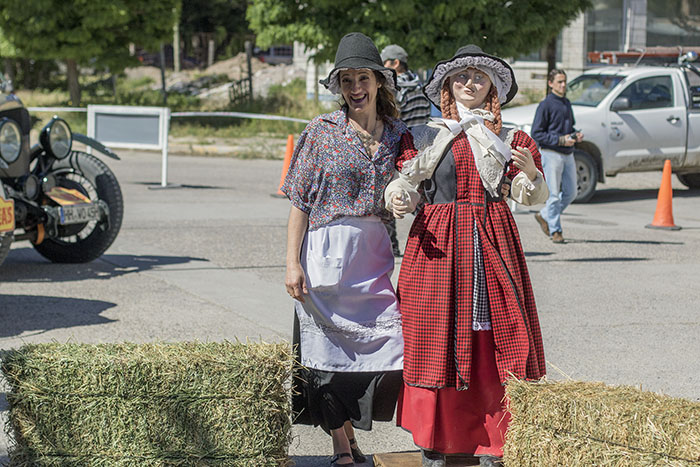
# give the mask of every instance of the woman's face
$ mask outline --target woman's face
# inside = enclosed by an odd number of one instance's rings
[[[474,68],[466,68],[451,76],[450,79],[450,87],[456,101],[468,108],[473,109],[481,107],[485,100],[491,87],[491,82],[488,76],[484,73]]]
[[[341,71],[339,76],[342,95],[345,101],[348,105],[351,113],[368,113],[376,112],[376,102],[378,90],[381,85],[377,80],[373,71],[369,69],[351,69]]]

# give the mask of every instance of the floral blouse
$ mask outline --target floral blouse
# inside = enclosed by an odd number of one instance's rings
[[[346,114],[342,109],[331,113],[318,116],[310,122],[300,136],[281,190],[287,195],[293,205],[309,215],[309,229],[313,230],[344,216],[382,215],[384,203],[383,192],[393,174],[401,135],[407,131],[405,124],[397,119],[386,120],[378,151],[369,157],[357,132],[348,122]]]

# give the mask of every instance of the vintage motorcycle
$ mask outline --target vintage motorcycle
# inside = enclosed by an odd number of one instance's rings
[[[99,257],[114,241],[120,229],[123,216],[123,198],[117,179],[104,162],[91,154],[73,149],[73,142],[80,142],[100,153],[118,160],[118,156],[97,141],[84,135],[73,133],[66,121],[54,116],[39,133],[39,143],[30,147],[31,118],[28,111],[12,91],[12,84],[0,73],[0,265],[4,261],[14,241],[29,240],[40,254],[53,262],[68,263],[89,262]]]

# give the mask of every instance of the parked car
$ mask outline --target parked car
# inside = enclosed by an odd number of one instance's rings
[[[679,64],[670,66],[603,66],[588,70],[568,83],[567,96],[572,104],[577,129],[584,133],[584,140],[576,145],[574,154],[577,167],[579,191],[576,201],[585,202],[593,196],[597,183],[620,173],[662,170],[666,159],[671,160],[673,171],[684,185],[700,190],[700,72],[691,62],[697,58],[697,54],[691,51],[678,59]],[[504,124],[514,125],[529,133],[538,104],[503,109],[502,116]]]
[[[271,65],[275,65],[283,63],[286,64],[291,64],[293,61],[293,46],[279,45],[277,46],[273,46],[268,49],[260,49],[256,47],[254,50],[253,55],[260,60]]]

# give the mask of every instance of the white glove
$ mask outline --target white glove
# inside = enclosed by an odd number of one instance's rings
[[[407,214],[413,212],[416,208],[418,202],[419,196],[410,196],[406,191],[402,191],[400,194],[396,194],[391,198],[392,206],[392,211],[395,217],[401,219]]]

